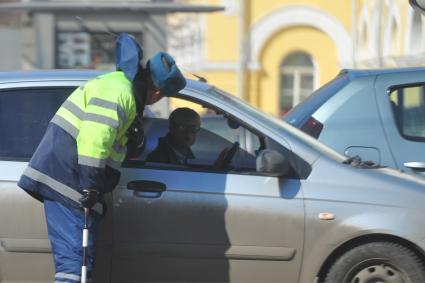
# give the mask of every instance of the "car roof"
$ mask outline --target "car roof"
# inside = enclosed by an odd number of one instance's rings
[[[73,80],[87,80],[94,77],[105,73],[104,71],[92,70],[38,70],[36,71],[27,71],[5,72],[0,72],[0,83],[25,82],[36,81]]]
[[[85,81],[100,75],[107,73],[109,71],[95,70],[74,70],[54,69],[52,70],[46,70],[24,71],[4,72],[0,72],[0,84],[8,83],[30,82],[35,81],[39,82],[46,81]],[[200,91],[206,91],[212,87],[212,86],[207,83],[202,82],[189,79],[185,79],[187,80],[187,84],[186,88],[188,88]]]
[[[401,73],[412,72],[425,71],[425,67],[407,67],[409,68],[403,67],[405,68],[394,68],[372,69],[345,69],[341,70],[339,74],[342,75],[347,75],[351,80],[355,78],[360,77],[374,76],[384,74]]]
[[[370,69],[345,69],[341,70],[338,76],[317,90],[305,100],[297,105],[282,117],[284,120],[297,127],[301,127],[313,114],[316,110],[324,104],[343,87],[344,87],[352,81],[358,78],[367,77],[372,77],[385,74],[397,74],[413,72],[425,72],[425,67],[411,67],[405,68]]]

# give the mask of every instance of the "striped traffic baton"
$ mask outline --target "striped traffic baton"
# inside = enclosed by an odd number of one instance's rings
[[[88,240],[89,235],[88,224],[89,212],[89,208],[84,208],[84,222],[83,229],[82,246],[83,258],[82,258],[81,279],[81,283],[86,283],[87,281],[87,272],[88,252]]]

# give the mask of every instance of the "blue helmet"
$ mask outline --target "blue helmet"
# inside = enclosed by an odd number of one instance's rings
[[[149,69],[153,83],[162,94],[166,96],[178,93],[181,90],[186,86],[186,80],[177,66],[172,56],[165,52],[158,52],[147,62],[147,66]]]
[[[143,57],[143,51],[139,44],[136,41],[133,36],[126,33],[121,33],[118,38],[116,44],[116,48],[115,52],[116,58],[116,69],[123,71],[126,77],[132,82],[139,69],[140,62]]]

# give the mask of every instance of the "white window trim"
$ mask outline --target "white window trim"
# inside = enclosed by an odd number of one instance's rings
[[[368,59],[373,59],[378,57],[380,53],[378,42],[381,35],[380,24],[379,22],[381,18],[379,15],[374,15],[372,18],[371,22],[369,22],[369,37],[368,48],[368,52],[370,55]],[[378,11],[380,14],[379,10],[381,7],[379,3],[380,0],[375,2],[373,6],[372,11]]]
[[[420,45],[423,49],[415,52],[412,49],[411,43],[414,36],[417,41],[417,38],[415,37],[419,35],[414,35],[413,34],[413,26],[414,16],[415,12],[412,7],[409,7],[408,10],[406,29],[404,45],[404,48],[407,55],[412,55],[417,54],[423,52],[424,38],[424,20],[423,16],[419,13],[421,20],[421,29],[422,33],[420,36]]]
[[[358,23],[358,27],[359,33],[358,37],[359,51],[359,59],[367,59],[367,58],[370,53],[369,54],[370,46],[369,46],[371,39],[370,41],[371,36],[370,32],[370,26],[367,7],[364,3],[362,9]],[[364,36],[365,32],[367,36],[366,41],[363,40]]]
[[[229,16],[233,16],[237,15],[240,11],[240,1],[246,1],[244,0],[221,0],[221,5],[225,7],[224,14],[224,15]]]
[[[383,56],[386,57],[391,56],[393,37],[396,36],[396,40],[399,40],[400,28],[401,19],[398,7],[396,3],[392,3],[388,15],[386,22],[383,45]],[[395,34],[394,35],[392,31],[394,23],[397,27],[397,33]],[[398,46],[401,42],[397,42]]]
[[[319,29],[329,36],[336,45],[338,60],[341,68],[352,67],[352,51],[353,45],[351,35],[345,28],[340,21],[330,14],[323,10],[309,6],[299,5],[290,5],[272,12],[260,19],[250,30],[251,47],[250,66],[259,68],[259,63],[260,53],[269,39],[277,32],[282,29],[297,26],[310,26]]]

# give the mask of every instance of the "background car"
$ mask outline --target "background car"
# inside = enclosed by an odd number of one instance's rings
[[[121,179],[113,193],[105,196],[108,209],[98,231],[95,282],[316,282],[425,282],[425,227],[423,223],[425,192],[425,181],[393,170],[351,161],[279,119],[270,117],[233,96],[207,84],[189,80],[186,88],[170,99],[193,103],[217,113],[223,129],[203,128],[193,148],[194,154],[202,159],[202,165],[196,162],[186,165],[146,162],[143,157],[124,162]],[[2,134],[0,160],[0,282],[50,282],[54,274],[42,205],[17,187],[17,183],[49,120],[71,90],[97,74],[90,72],[51,71],[53,72],[9,73],[0,74],[0,116]],[[211,165],[223,147],[233,146],[237,141],[240,147],[229,159],[227,167],[218,170]],[[156,140],[157,124],[166,132],[166,118],[158,116],[145,118],[147,138]],[[247,132],[254,142],[240,143],[241,136],[231,131]]]
[[[368,160],[412,174],[422,175],[425,170],[425,68],[401,68],[399,69],[365,70],[344,70],[333,80],[318,90],[284,116],[284,120],[307,133],[337,151],[348,156],[358,155],[364,160]]]

